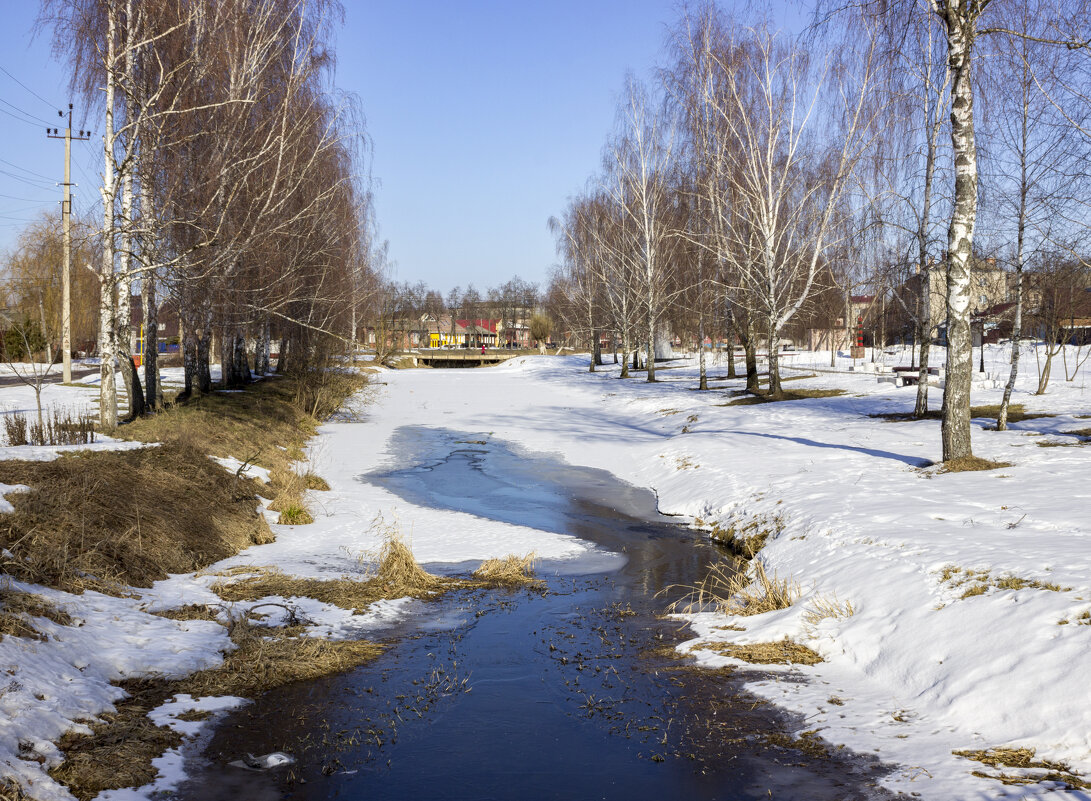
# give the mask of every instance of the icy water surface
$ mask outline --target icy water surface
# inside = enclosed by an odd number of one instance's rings
[[[389,635],[390,648],[379,660],[345,675],[273,691],[225,720],[207,749],[205,762],[179,796],[186,799],[466,799],[621,799],[628,801],[671,799],[857,799],[889,797],[875,786],[883,767],[860,757],[821,758],[787,747],[780,734],[794,723],[744,694],[731,674],[692,671],[667,653],[687,632],[658,616],[669,603],[700,579],[709,563],[722,557],[705,540],[657,513],[654,496],[601,471],[570,466],[542,454],[524,454],[486,436],[422,428],[399,429],[395,440],[404,468],[359,477],[383,486],[409,502],[576,536],[597,545],[588,557],[539,565],[550,586],[547,593],[493,591],[450,594]],[[246,753],[267,753],[276,749],[298,756],[298,764],[266,773],[248,772],[226,765]]]

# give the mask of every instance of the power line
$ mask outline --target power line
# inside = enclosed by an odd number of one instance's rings
[[[48,203],[52,202],[52,199],[42,199],[28,198],[3,194],[0,194],[0,198],[19,201]]]
[[[17,180],[35,188],[51,188],[56,182],[46,182],[48,186],[43,186],[43,181],[36,179],[29,178],[10,172],[6,170],[0,169],[0,173],[9,177],[15,180]]]
[[[0,72],[2,72],[31,94],[51,108],[57,108],[57,104],[48,101],[36,92],[24,84],[4,67],[0,66]]]
[[[25,111],[12,103],[1,98],[0,97],[0,102],[8,106],[23,115],[32,119],[37,120],[42,124],[51,125],[51,122]]]
[[[39,127],[40,123],[31,119],[25,119],[5,109],[0,108],[0,112],[20,122],[37,127]]]
[[[4,159],[0,158],[0,162],[8,165],[16,169],[18,169],[31,175],[49,181],[55,181],[55,177],[47,176],[33,171]]]

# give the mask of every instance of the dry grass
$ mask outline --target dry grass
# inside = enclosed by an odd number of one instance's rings
[[[1050,582],[1045,582],[1033,579],[1027,579],[1009,574],[993,575],[987,570],[964,569],[953,565],[948,565],[943,568],[940,574],[940,581],[956,588],[963,587],[964,589],[960,597],[962,599],[983,595],[991,589],[1012,590],[1016,591],[1030,589],[1058,592],[1066,592],[1072,589]]]
[[[252,545],[273,539],[264,519],[256,512],[255,484],[248,478],[226,478],[222,467],[211,461],[203,450],[178,442],[161,447],[109,452],[78,452],[50,462],[0,461],[0,482],[30,485],[30,490],[9,496],[15,512],[0,516],[0,545],[15,554],[1,566],[19,579],[78,592],[85,588],[108,589],[122,585],[147,586],[171,573],[190,572]]]
[[[937,472],[939,474],[964,472],[985,471],[1008,467],[1010,467],[1012,463],[992,461],[971,455],[942,462]]]
[[[958,750],[951,752],[957,756],[980,762],[999,771],[1002,768],[1015,768],[1029,772],[1014,774],[1001,772],[995,773],[988,773],[981,771],[973,771],[973,775],[996,780],[1007,785],[1022,786],[1044,782],[1058,782],[1066,785],[1069,790],[1091,790],[1091,783],[1083,778],[1064,763],[1035,759],[1035,750],[1026,748],[996,748],[983,750]]]
[[[43,640],[47,637],[34,627],[30,618],[46,618],[60,625],[70,626],[74,623],[68,613],[47,599],[39,595],[23,592],[0,586],[0,641],[5,636],[19,637],[38,640]]]
[[[787,638],[777,642],[739,644],[727,642],[710,642],[700,644],[697,648],[750,663],[759,664],[798,664],[813,665],[824,661],[818,653],[803,645],[794,642]]]
[[[533,552],[522,557],[512,554],[500,559],[487,559],[472,573],[473,578],[478,580],[489,586],[498,586],[508,588],[526,587],[539,589],[545,587],[545,582],[534,576],[534,567],[538,558]]]
[[[799,751],[814,759],[830,759],[834,756],[827,744],[818,736],[817,731],[805,731],[795,738],[783,733],[772,733],[764,735],[765,741],[772,745]]]
[[[851,601],[842,601],[835,595],[828,596],[818,596],[812,599],[802,616],[803,621],[806,625],[814,627],[826,619],[841,619],[853,616],[856,610]]]
[[[938,409],[933,409],[918,418],[909,413],[876,413],[868,416],[883,419],[889,422],[901,422],[921,419],[942,420],[942,412]],[[1013,423],[1028,420],[1056,416],[1048,413],[1036,413],[1026,412],[1022,404],[1009,404],[1007,421]],[[995,419],[999,416],[1000,404],[988,405],[972,406],[970,412],[972,418],[991,418]]]
[[[293,629],[269,629],[242,619],[232,622],[229,635],[237,648],[226,655],[221,667],[201,671],[178,681],[144,680],[121,683],[130,696],[116,705],[116,712],[104,715],[90,735],[68,734],[57,743],[65,753],[65,762],[50,772],[54,779],[63,782],[80,801],[93,798],[102,790],[141,786],[153,780],[157,772],[150,762],[183,739],[168,728],[155,726],[146,714],[180,692],[195,696],[232,695],[251,698],[272,688],[343,672],[378,657],[383,647],[368,641],[329,641],[300,635]]]
[[[117,437],[148,442],[187,442],[197,444],[210,455],[250,461],[273,472],[290,472],[291,462],[303,459],[302,449],[307,439],[315,433],[318,423],[333,414],[350,395],[367,385],[367,376],[329,371],[313,371],[303,376],[270,378],[248,386],[245,392],[198,396],[185,404],[173,406],[163,413],[139,419],[118,429]]]
[[[305,485],[308,490],[321,491],[329,491],[330,487],[327,481],[313,472],[306,472],[303,477]]]
[[[822,389],[816,388],[812,389],[784,390],[778,395],[770,395],[766,392],[761,392],[754,394],[748,394],[738,397],[727,405],[755,405],[769,402],[792,401],[806,399],[835,397],[845,395],[847,391],[838,388]]]
[[[785,517],[779,513],[746,517],[732,517],[724,527],[715,524],[710,532],[710,538],[718,544],[726,548],[736,557],[750,560],[765,546],[770,537],[775,537],[783,531],[785,526]],[[700,527],[704,523],[699,519],[694,522]]]
[[[789,579],[781,579],[775,573],[770,577],[761,562],[753,561],[742,571],[735,565],[722,562],[712,565],[703,580],[685,597],[670,605],[667,612],[674,613],[680,612],[687,613],[715,609],[724,613],[743,616],[755,615],[790,607],[801,594],[799,584]]]
[[[228,602],[257,600],[271,596],[311,598],[359,613],[376,600],[410,596],[421,598],[434,597],[438,592],[466,586],[467,582],[432,575],[421,568],[408,545],[398,531],[396,524],[388,524],[380,517],[371,525],[383,538],[383,543],[377,551],[363,554],[359,560],[370,568],[360,577],[343,576],[337,579],[301,578],[290,576],[275,568],[248,568],[243,571],[252,574],[231,582],[221,581],[211,587],[212,591]]]
[[[29,801],[29,796],[27,796],[19,785],[9,778],[4,777],[0,777],[0,801]]]

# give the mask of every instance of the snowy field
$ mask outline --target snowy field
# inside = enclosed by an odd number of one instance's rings
[[[391,436],[402,426],[433,427],[438,434],[504,442],[528,456],[546,453],[576,464],[609,470],[624,481],[656,490],[662,512],[726,527],[732,520],[777,514],[785,525],[758,556],[768,569],[799,583],[803,596],[789,609],[751,617],[692,616],[695,638],[682,646],[710,667],[734,662],[699,646],[710,641],[763,642],[789,637],[818,651],[826,661],[813,666],[763,667],[749,685],[751,691],[803,716],[806,730],[899,767],[884,781],[892,788],[928,799],[1087,798],[1039,784],[1021,787],[971,775],[994,769],[953,755],[952,750],[1026,746],[1084,773],[1091,772],[1091,719],[1083,667],[1091,656],[1091,447],[1066,431],[1091,428],[1091,395],[1086,368],[1068,382],[1059,363],[1046,396],[1033,396],[1038,379],[1030,353],[1014,401],[1054,416],[1013,423],[1009,432],[988,431],[989,420],[974,421],[974,454],[1012,465],[989,472],[944,474],[923,466],[940,458],[939,422],[887,422],[870,414],[911,411],[916,389],[877,382],[874,374],[830,368],[828,354],[796,354],[785,359],[785,377],[823,370],[785,389],[841,388],[845,396],[733,407],[728,392],[743,381],[713,380],[714,392],[696,393],[696,361],[673,363],[656,384],[618,380],[616,365],[588,374],[586,356],[517,359],[489,369],[382,371],[359,416],[325,424],[310,448],[310,468],[329,481],[331,492],[312,494],[316,523],[294,528],[276,526],[277,542],[252,548],[202,574],[173,576],[131,600],[26,587],[53,599],[84,623],[77,628],[36,621],[51,637],[46,643],[4,637],[0,650],[0,775],[18,775],[37,799],[70,798],[43,771],[59,757],[49,741],[107,709],[118,694],[109,681],[153,672],[171,676],[216,664],[228,642],[223,628],[205,621],[176,621],[148,614],[153,609],[214,602],[211,572],[237,565],[276,565],[301,576],[332,577],[361,571],[359,556],[379,545],[374,519],[397,520],[421,563],[440,571],[492,556],[535,551],[545,559],[575,559],[589,547],[575,538],[412,505],[356,477],[402,462]],[[320,636],[362,637],[415,610],[413,602],[386,602],[359,616],[312,601],[302,608]],[[103,798],[146,798],[181,778],[179,755],[165,756],[157,785]],[[53,386],[43,390],[44,402],[70,407],[91,402],[89,389]],[[34,395],[25,387],[0,388],[0,408],[32,409]],[[193,707],[228,708],[230,700],[178,699],[161,713],[168,718]],[[50,458],[55,450],[19,448],[0,451],[0,457]],[[1006,374],[1004,348],[988,348],[986,370]],[[1001,389],[979,388],[973,404],[999,403]],[[833,604],[853,613],[836,617],[809,614]],[[1006,577],[1024,580],[1020,590],[998,586]],[[727,367],[710,363],[710,376],[723,377]],[[938,408],[941,392],[932,388],[932,406]],[[958,584],[972,570],[976,582]]]

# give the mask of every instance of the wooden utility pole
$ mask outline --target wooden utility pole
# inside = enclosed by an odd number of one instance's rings
[[[70,180],[71,142],[74,138],[80,141],[87,141],[90,137],[90,131],[79,130],[78,136],[73,137],[71,124],[73,105],[68,103],[67,125],[64,134],[60,135],[57,128],[47,129],[47,137],[65,140],[64,184],[64,197],[62,203],[63,268],[62,325],[63,382],[72,383],[71,352],[71,245],[70,219],[71,213],[71,189],[73,185]],[[58,116],[64,117],[64,112],[58,110]]]

